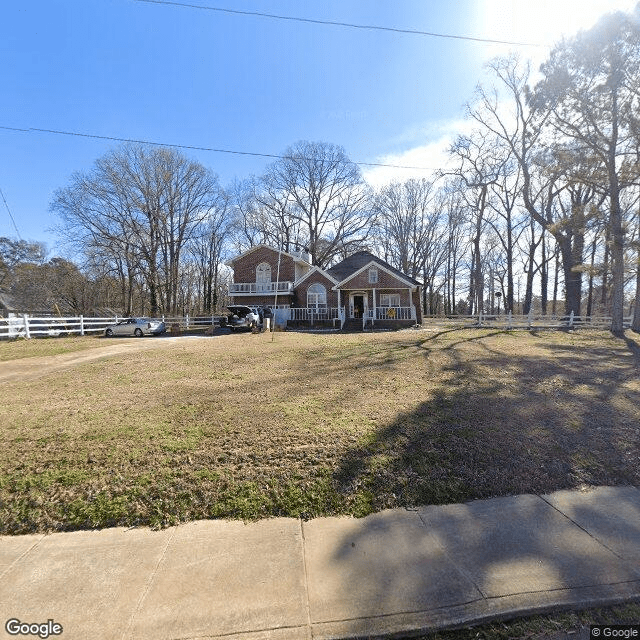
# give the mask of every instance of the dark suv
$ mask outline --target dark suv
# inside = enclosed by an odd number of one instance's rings
[[[259,330],[262,326],[262,313],[257,307],[253,307],[242,305],[233,305],[227,307],[229,314],[225,317],[226,322],[222,325],[228,327],[232,332],[238,329]]]

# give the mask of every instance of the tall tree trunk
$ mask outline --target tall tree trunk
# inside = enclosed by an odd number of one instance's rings
[[[636,273],[636,289],[633,313],[632,323],[631,327],[634,332],[640,333],[640,245],[637,252]]]
[[[611,332],[617,336],[622,336],[624,332],[623,322],[624,312],[624,255],[625,233],[622,217],[622,211],[620,201],[620,188],[616,164],[616,152],[618,143],[619,109],[617,92],[612,89],[612,124],[611,141],[609,147],[608,168],[610,209],[609,217],[611,232],[611,258],[612,280],[611,313],[612,317]]]
[[[611,313],[612,317],[611,332],[618,337],[624,334],[623,319],[624,313],[624,231],[618,191],[615,195],[611,194],[611,207],[610,216],[612,237],[611,254],[612,293],[611,298]]]
[[[568,316],[573,312],[574,316],[580,316],[582,275],[580,271],[575,269],[576,263],[574,259],[574,253],[570,237],[564,239],[560,245],[565,285],[565,306],[564,313]]]
[[[603,265],[601,289],[601,299],[600,301],[603,313],[606,314],[608,310],[609,275],[610,253],[610,230],[607,225],[605,232],[605,248],[603,261]]]
[[[541,282],[541,312],[543,316],[547,316],[548,294],[548,270],[547,247],[547,238],[544,228],[542,234],[542,242]]]
[[[597,235],[592,242],[590,261],[590,265],[588,285],[588,291],[587,306],[586,315],[590,317],[593,315],[593,289],[594,273],[595,257],[597,246]]]
[[[557,312],[557,297],[559,285],[560,258],[559,246],[556,241],[556,246],[554,252],[554,286],[553,291],[552,314],[555,316]]]

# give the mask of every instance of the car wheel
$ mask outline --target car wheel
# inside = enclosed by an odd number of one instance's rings
[[[143,337],[143,332],[140,328],[136,328],[134,332],[134,336],[137,337]]]
[[[108,329],[110,328],[106,329],[105,334],[106,337],[111,337],[113,336],[113,332],[112,329]]]

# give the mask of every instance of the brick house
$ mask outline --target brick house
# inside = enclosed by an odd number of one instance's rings
[[[265,245],[257,245],[226,263],[234,270],[234,278],[229,291],[233,304],[278,307],[276,322],[290,326],[326,326],[355,329],[374,328],[397,328],[421,323],[421,283],[394,268],[383,260],[366,251],[355,253],[339,263],[327,269],[312,265],[308,255],[302,252],[281,252]]]

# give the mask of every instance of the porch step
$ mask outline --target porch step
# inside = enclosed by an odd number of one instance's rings
[[[362,319],[346,319],[342,329],[343,332],[363,332],[363,324]]]

